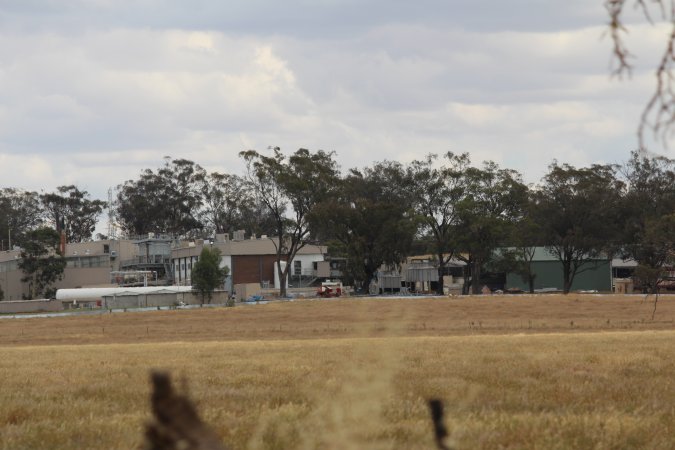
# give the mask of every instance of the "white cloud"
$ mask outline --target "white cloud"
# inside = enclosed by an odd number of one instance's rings
[[[621,82],[609,79],[610,41],[601,37],[606,20],[600,4],[595,10],[582,0],[551,6],[547,17],[541,2],[432,2],[368,2],[380,14],[368,13],[361,2],[294,2],[277,6],[258,1],[244,3],[199,1],[195,3],[145,1],[135,2],[88,1],[52,2],[7,2],[0,6],[0,23],[7,24],[0,33],[0,174],[1,184],[50,189],[61,184],[79,183],[101,196],[110,187],[138,175],[141,169],[159,167],[165,155],[192,159],[211,170],[242,171],[238,151],[277,145],[289,152],[301,147],[336,151],[343,169],[387,159],[410,161],[430,153],[471,152],[475,163],[488,158],[526,173],[527,179],[536,180],[553,158],[579,165],[626,156],[636,143],[634,132],[643,106],[654,85],[649,71],[657,59],[667,26],[632,25],[626,42],[638,57],[634,79]]]

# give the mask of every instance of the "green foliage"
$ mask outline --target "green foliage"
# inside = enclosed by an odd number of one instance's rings
[[[222,287],[225,279],[229,273],[229,267],[220,268],[221,256],[219,249],[204,247],[200,254],[199,260],[194,264],[191,275],[192,286],[193,290],[197,291],[201,297],[202,305],[206,299],[207,303],[211,303],[213,293],[217,288]]]
[[[410,195],[405,183],[405,172],[399,163],[382,162],[362,171],[354,170],[340,181],[332,198],[318,205],[312,215],[313,227],[323,239],[336,241],[349,262],[348,266],[349,278],[362,282],[362,289],[367,290],[378,269],[383,265],[394,266],[404,261],[409,252],[416,230],[415,218],[410,209]]]
[[[11,246],[17,245],[21,246],[24,241],[26,233],[30,230],[37,228],[42,222],[43,216],[38,194],[13,188],[2,188],[0,192],[0,249],[9,249],[10,242],[9,241],[11,236]]]
[[[675,210],[675,160],[633,152],[620,180],[615,166],[601,165],[579,168],[554,162],[540,184],[531,190],[523,184],[520,174],[489,161],[473,168],[468,154],[430,155],[407,166],[388,160],[363,169],[352,169],[342,177],[332,152],[301,150],[286,156],[277,148],[265,155],[252,150],[240,154],[247,165],[247,177],[206,171],[190,160],[167,158],[163,168],[143,171],[137,180],[130,180],[119,186],[116,204],[117,221],[127,234],[166,233],[182,236],[204,236],[244,229],[249,233],[275,235],[277,261],[292,261],[300,249],[309,243],[328,243],[332,254],[349,258],[348,278],[368,284],[382,265],[395,266],[412,253],[433,253],[441,278],[451,258],[466,261],[465,290],[479,291],[481,274],[489,264],[519,275],[533,287],[534,281],[531,265],[535,246],[546,246],[561,261],[567,292],[577,274],[593,267],[591,261],[599,255],[617,254],[638,261],[638,274],[649,291],[656,289],[663,276],[663,266],[670,264],[669,217]],[[0,189],[0,248],[7,248],[11,229],[12,244],[26,246],[27,234],[46,222],[62,225],[70,242],[91,239],[92,230],[105,202],[89,199],[88,193],[73,186],[61,186],[54,192],[41,195],[10,188]],[[293,264],[278,273],[282,282],[281,294],[285,296],[287,276]],[[511,249],[493,262],[494,249],[507,247]]]
[[[470,163],[469,153],[458,155],[448,152],[445,156],[447,162],[439,168],[436,164],[437,155],[432,154],[422,161],[413,161],[407,170],[407,177],[412,195],[412,201],[422,226],[421,230],[429,239],[432,245],[432,249],[438,262],[439,280],[443,278],[444,268],[450,260],[454,257],[458,247],[455,230],[459,221],[458,207],[462,199],[468,195],[467,188],[463,176]],[[443,286],[439,282],[438,291],[439,295],[443,293]]]
[[[534,284],[536,277],[532,265],[537,247],[543,246],[547,243],[543,228],[538,222],[533,219],[535,204],[530,191],[527,201],[524,213],[520,220],[511,227],[511,234],[507,245],[509,249],[504,252],[504,257],[510,262],[501,272],[509,272],[518,275],[524,282],[528,284],[529,292],[534,294]]]
[[[40,200],[49,221],[54,225],[56,229],[65,231],[67,242],[80,242],[91,240],[97,221],[98,217],[106,206],[106,202],[99,200],[91,200],[87,191],[81,191],[74,185],[68,186],[59,186],[56,192],[40,195]]]
[[[167,158],[164,166],[156,171],[145,169],[137,180],[129,180],[118,187],[116,211],[119,223],[124,231],[132,235],[141,235],[154,232],[185,236],[203,228],[203,224],[195,217],[202,203],[202,199],[199,189],[200,182],[206,174],[202,168],[191,161],[183,159],[172,160]]]
[[[657,218],[647,219],[643,233],[639,236],[639,251],[636,255],[639,263],[635,274],[646,292],[657,293],[660,285],[668,275],[666,269],[675,265],[675,214],[669,214]]]
[[[469,167],[462,173],[462,181],[466,187],[466,194],[456,206],[458,221],[454,231],[457,235],[458,258],[466,262],[471,278],[471,289],[474,294],[480,293],[480,280],[483,268],[491,259],[496,248],[505,244],[513,226],[522,216],[527,199],[527,188],[522,182],[520,174],[512,170],[499,168],[496,163],[489,161],[484,163],[482,168]]]
[[[282,270],[279,263],[283,260],[292,261],[299,250],[312,240],[310,233],[310,221],[314,208],[323,201],[328,200],[337,183],[338,177],[338,166],[334,159],[334,153],[320,150],[314,153],[306,149],[300,149],[287,157],[276,146],[273,156],[265,156],[253,150],[239,153],[247,165],[249,181],[259,202],[265,206],[266,212],[274,223],[274,231],[278,237],[276,253],[278,275],[281,281],[280,296],[286,296],[286,283],[291,265],[290,263]]]
[[[20,280],[28,285],[28,299],[32,299],[53,294],[54,290],[51,285],[62,278],[66,263],[65,258],[60,254],[59,247],[60,238],[59,233],[50,228],[44,227],[27,232],[21,253],[21,259],[18,264],[24,275]]]
[[[244,224],[247,210],[254,204],[254,198],[244,179],[235,175],[212,172],[199,180],[199,189],[204,208],[200,212],[200,219],[204,225],[206,230],[212,233],[230,233],[239,229],[251,229]]]
[[[199,215],[200,220],[204,223],[205,231],[212,233],[230,233],[242,229],[257,235],[274,234],[274,219],[265,206],[255,195],[252,185],[241,176],[212,172],[200,180],[200,191],[202,198],[202,208]]]
[[[622,201],[622,217],[621,254],[638,262],[636,275],[645,292],[655,293],[664,276],[663,267],[673,263],[673,250],[672,213],[675,209],[675,160],[659,157],[649,157],[633,151],[625,171],[627,189]]]
[[[578,168],[565,164],[561,166],[554,162],[549,168],[548,174],[544,177],[543,182],[535,192],[534,218],[542,228],[548,249],[561,263],[563,270],[564,292],[568,293],[576,275],[593,267],[590,261],[596,259],[602,252],[611,250],[618,236],[620,211],[619,203],[622,184],[616,177],[616,167],[609,165],[596,165],[586,168]]]

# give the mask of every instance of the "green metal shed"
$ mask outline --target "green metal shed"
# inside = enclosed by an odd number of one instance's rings
[[[582,273],[577,273],[573,281],[571,291],[582,290],[612,291],[612,272],[610,259],[601,257],[602,258],[587,260],[581,268]],[[563,290],[563,268],[559,260],[544,247],[537,247],[532,264],[533,270],[536,275],[534,282],[535,289],[554,288]],[[527,291],[530,287],[520,276],[513,273],[507,273],[506,280],[506,288],[517,288]]]

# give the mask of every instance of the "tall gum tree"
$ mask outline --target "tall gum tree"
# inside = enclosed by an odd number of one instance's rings
[[[25,240],[25,236],[29,231],[37,228],[43,223],[44,217],[42,206],[40,203],[39,196],[36,192],[26,191],[14,188],[4,188],[0,190],[0,250],[7,250],[16,245],[22,246]]]
[[[20,256],[19,267],[23,272],[22,282],[27,283],[28,287],[28,300],[43,296],[50,298],[56,291],[51,287],[55,282],[62,279],[66,264],[65,258],[60,252],[59,247],[60,237],[58,232],[48,227],[42,227],[28,232]]]
[[[622,230],[620,244],[620,252],[623,257],[634,259],[638,264],[636,275],[640,280],[645,293],[656,293],[664,275],[664,267],[672,263],[675,239],[672,234],[673,214],[675,210],[675,161],[661,156],[650,156],[634,151],[622,170],[626,185],[625,193],[622,200]]]
[[[205,174],[201,167],[186,159],[173,159],[166,157],[164,166],[156,170],[146,169],[142,172],[137,180],[128,180],[119,186],[116,204],[116,215],[123,230],[129,235],[142,235],[151,232],[166,233],[177,236],[192,236],[204,227],[196,217],[202,204],[202,197],[199,189],[202,178]]]
[[[478,295],[481,291],[480,282],[484,267],[494,257],[495,249],[505,244],[513,226],[522,216],[527,199],[527,187],[523,182],[519,173],[510,169],[503,169],[491,161],[485,161],[482,168],[470,167],[463,171],[462,180],[466,188],[466,194],[456,205],[458,217],[458,222],[454,230],[457,242],[457,257],[466,263],[471,280],[470,284],[472,293]],[[465,277],[464,294],[468,289],[467,281],[469,277]]]
[[[510,240],[508,244],[511,249],[511,253],[513,261],[511,271],[517,275],[528,285],[528,289],[531,294],[534,294],[536,275],[533,264],[537,247],[544,246],[546,242],[543,234],[543,230],[540,224],[535,221],[532,214],[534,203],[531,198],[528,202],[523,218],[515,224],[511,231]]]
[[[73,185],[59,186],[56,191],[40,195],[40,199],[48,220],[56,229],[64,231],[67,242],[82,242],[91,240],[98,218],[106,206],[106,202],[95,199],[90,199],[89,193]]]
[[[203,206],[199,217],[208,232],[217,233],[230,233],[240,228],[244,209],[249,205],[253,204],[254,199],[251,190],[245,180],[237,175],[225,174],[217,172],[211,172],[202,176],[199,185]]]
[[[258,199],[265,207],[272,218],[277,236],[276,247],[276,268],[280,281],[280,295],[284,298],[287,294],[287,281],[292,262],[299,250],[312,241],[310,231],[310,219],[316,205],[329,198],[337,183],[339,177],[338,166],[334,159],[334,153],[320,150],[313,153],[306,149],[300,149],[288,156],[284,155],[278,147],[274,147],[272,156],[266,156],[254,150],[241,152],[240,156],[246,161],[248,178]],[[285,260],[289,263],[282,270],[281,262]]]
[[[459,155],[449,152],[444,155],[444,161],[438,165],[438,156],[434,154],[429,154],[425,160],[414,160],[407,169],[407,177],[411,190],[414,206],[421,221],[422,231],[431,237],[438,264],[438,293],[443,295],[443,277],[445,273],[445,267],[456,254],[457,244],[455,229],[459,222],[459,215],[457,207],[467,194],[467,186],[464,179],[464,173],[470,163],[468,152]]]
[[[312,216],[315,229],[319,231],[324,238],[338,242],[342,255],[348,258],[347,270],[353,279],[360,282],[362,291],[368,292],[371,283],[381,266],[395,266],[403,261],[409,252],[416,230],[416,222],[411,210],[410,193],[406,186],[406,174],[400,163],[385,161],[361,170],[352,169],[348,175],[341,179],[334,195],[329,199],[318,206]]]
[[[617,167],[613,165],[593,165],[587,168],[576,168],[567,164],[560,165],[555,161],[549,166],[549,170],[535,191],[535,204],[534,213],[538,224],[542,227],[547,243],[546,248],[559,260],[563,270],[563,290],[565,294],[569,293],[576,276],[595,267],[593,263],[603,252],[610,252],[617,238],[620,212],[619,201],[623,184],[616,176]]]

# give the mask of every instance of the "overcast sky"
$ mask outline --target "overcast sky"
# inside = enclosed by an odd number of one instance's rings
[[[242,173],[239,151],[279,146],[288,153],[302,147],[335,151],[341,168],[361,167],[386,159],[408,162],[431,153],[470,152],[476,165],[487,158],[522,172],[527,182],[537,181],[553,158],[576,165],[624,161],[637,145],[635,133],[641,111],[653,88],[653,71],[669,31],[668,26],[650,25],[636,11],[626,18],[631,28],[626,42],[636,57],[632,80],[610,79],[610,40],[602,37],[607,19],[602,0],[296,0],[274,1],[252,0],[0,0],[0,187],[12,186],[33,190],[51,190],[62,184],[75,184],[102,199],[109,188],[138,175],[143,168],[159,168],[165,156],[191,159],[209,170]]]

